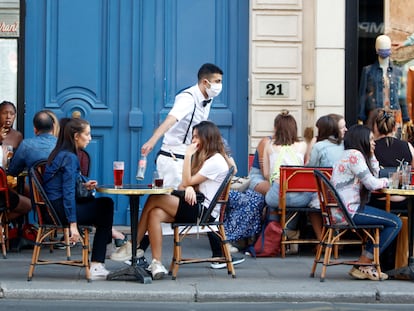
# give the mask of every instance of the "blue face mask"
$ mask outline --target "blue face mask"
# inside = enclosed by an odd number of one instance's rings
[[[390,56],[391,54],[391,49],[378,49],[377,54],[380,57],[384,59]]]

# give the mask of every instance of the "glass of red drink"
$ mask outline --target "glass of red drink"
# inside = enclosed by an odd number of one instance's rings
[[[115,188],[122,188],[123,183],[124,167],[124,162],[122,161],[114,161],[113,164],[114,182]]]

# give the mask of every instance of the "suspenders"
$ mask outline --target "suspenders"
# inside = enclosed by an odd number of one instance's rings
[[[196,106],[195,99],[194,102],[194,107],[191,117],[188,127],[186,132],[182,143],[185,144],[187,136],[191,126],[192,121],[194,117]],[[185,91],[181,93],[187,93],[194,97],[193,94],[187,91]]]

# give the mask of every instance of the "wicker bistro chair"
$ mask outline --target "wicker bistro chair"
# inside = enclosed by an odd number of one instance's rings
[[[379,254],[379,241],[380,231],[384,227],[381,225],[355,225],[339,195],[334,187],[326,176],[320,170],[315,170],[314,173],[318,190],[318,195],[320,202],[320,206],[324,224],[321,241],[318,246],[310,276],[314,278],[316,269],[318,263],[322,263],[322,269],[320,279],[322,283],[325,279],[327,266],[343,264],[347,265],[362,264],[356,261],[331,261],[332,246],[354,243],[353,241],[341,240],[341,237],[349,231],[354,232],[359,238],[364,246],[367,239],[371,240],[374,246],[374,256],[373,263],[368,265],[374,264],[379,274],[381,273]],[[323,261],[320,259],[324,250],[325,252]]]
[[[7,252],[9,240],[8,239],[8,230],[9,224],[8,217],[8,211],[10,207],[9,194],[9,189],[7,183],[7,177],[6,173],[2,167],[0,167],[0,241],[2,252],[3,258],[6,259],[7,257]]]
[[[234,279],[236,277],[231,255],[229,249],[228,244],[229,242],[226,237],[223,223],[225,210],[228,199],[234,167],[231,167],[207,209],[203,213],[199,223],[171,223],[174,233],[174,248],[172,261],[170,265],[169,274],[172,275],[172,279],[175,280],[178,272],[179,266],[185,264],[208,262],[223,262],[227,263],[227,270],[229,275],[230,273]],[[206,227],[218,237],[221,241],[222,250],[224,257],[197,258],[182,258],[182,243],[185,237],[189,234],[191,229],[199,226]],[[211,214],[214,208],[217,204],[221,204],[220,215],[219,220],[211,222],[209,220]]]
[[[299,237],[295,239],[288,239],[286,232],[287,231],[286,226],[293,217],[298,213],[306,213],[313,212],[320,213],[319,209],[307,207],[287,206],[286,203],[286,195],[290,192],[317,192],[317,187],[315,182],[315,178],[313,173],[316,168],[330,177],[333,168],[327,167],[318,167],[296,166],[280,166],[280,180],[279,197],[280,195],[279,207],[277,211],[280,217],[280,224],[283,230],[281,242],[281,257],[284,258],[286,254],[286,246],[289,244],[317,244],[320,242],[316,239],[304,239]],[[291,215],[288,218],[287,215]]]
[[[69,225],[63,225],[48,198],[42,186],[43,179],[42,178],[46,161],[40,161],[33,166],[29,172],[29,177],[32,199],[33,206],[38,219],[38,223],[39,227],[33,252],[27,280],[31,281],[34,271],[36,265],[43,265],[56,264],[73,266],[85,268],[86,279],[90,282],[89,259],[89,234],[90,228],[87,226],[80,226],[79,231],[82,237],[81,242],[82,248],[81,259],[77,260],[71,259],[69,238],[70,234]],[[63,231],[64,237],[64,243],[67,245],[66,250],[66,259],[58,260],[44,259],[40,259],[40,253],[42,246],[50,246],[50,252],[53,253],[53,245],[62,242],[53,238],[57,231]]]

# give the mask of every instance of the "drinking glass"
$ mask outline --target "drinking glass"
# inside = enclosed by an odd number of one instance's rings
[[[115,188],[122,188],[123,184],[124,166],[124,162],[122,161],[114,161],[113,164],[114,182]]]
[[[163,179],[157,171],[154,171],[153,176],[153,188],[162,188],[163,186]]]
[[[399,181],[399,173],[397,172],[389,172],[389,188],[396,189],[398,189]]]
[[[409,189],[411,182],[411,165],[405,165],[403,166],[402,177],[402,189]]]

